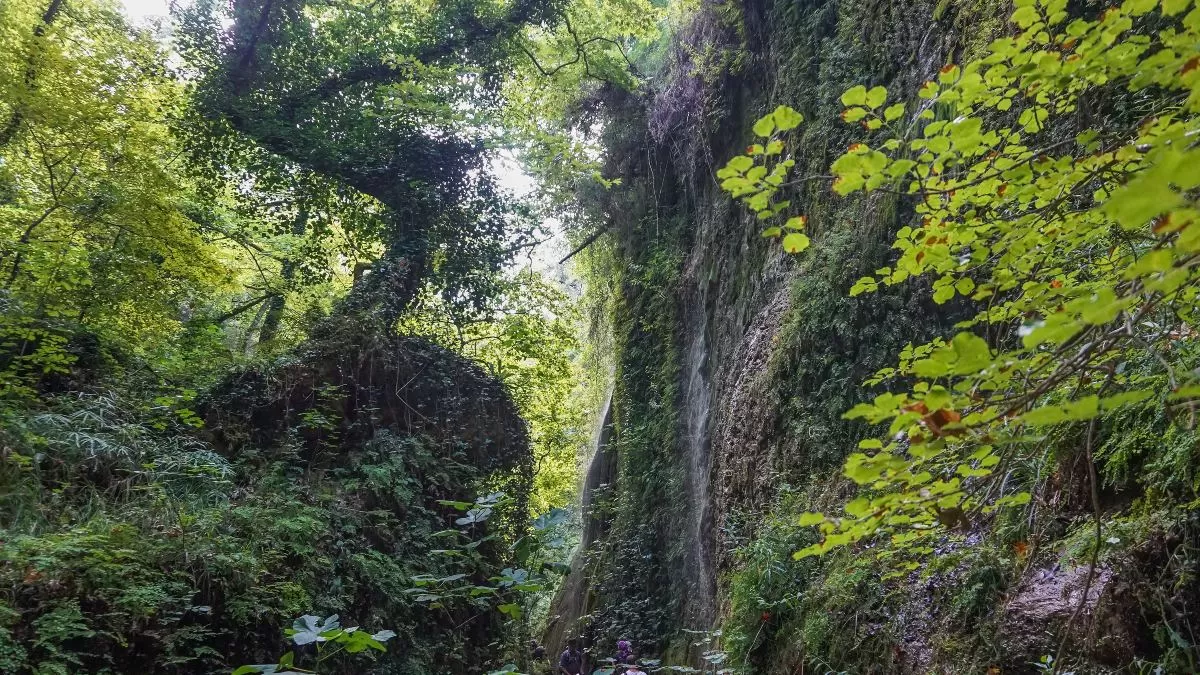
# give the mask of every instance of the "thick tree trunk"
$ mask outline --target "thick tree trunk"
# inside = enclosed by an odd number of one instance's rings
[[[282,319],[286,303],[285,294],[294,278],[295,274],[295,261],[293,257],[289,257],[282,262],[281,274],[283,288],[269,301],[268,308],[259,333],[258,343],[262,344],[271,340],[277,335]],[[302,207],[298,213],[293,224],[292,235],[302,236],[306,233],[309,214],[307,208]]]

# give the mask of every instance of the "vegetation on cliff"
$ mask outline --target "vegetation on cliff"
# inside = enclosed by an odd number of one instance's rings
[[[1197,12],[1189,3],[1127,3],[1110,9],[1019,1],[1013,9],[946,3],[872,17],[860,3],[744,4],[739,15],[702,7],[675,37],[685,51],[653,100],[610,107],[610,163],[624,197],[640,206],[611,220],[622,285],[609,284],[616,336],[632,325],[640,338],[666,331],[650,355],[635,341],[617,345],[617,400],[664,377],[666,403],[626,400],[622,466],[614,493],[613,541],[598,545],[600,592],[633,579],[620,546],[664,512],[644,509],[659,489],[692,492],[689,373],[698,367],[710,393],[708,480],[699,531],[664,530],[639,565],[663,571],[667,589],[617,590],[583,621],[600,644],[639,631],[641,612],[656,618],[650,649],[696,665],[754,671],[913,672],[1189,672],[1194,669],[1195,547],[1195,272],[1192,234]],[[683,552],[699,544],[714,561],[724,607],[712,614],[696,603]],[[655,309],[623,317],[619,308],[647,300],[635,280],[654,269],[664,280]],[[753,217],[725,214],[722,196],[705,180],[712,175]],[[706,349],[697,364],[690,349],[698,310]],[[685,498],[670,504],[680,521],[693,517]],[[772,240],[799,259],[794,267],[766,245]],[[713,156],[735,158],[711,174],[702,167]],[[680,116],[682,96],[696,103],[698,114]],[[706,641],[694,635],[719,627],[719,635]]]

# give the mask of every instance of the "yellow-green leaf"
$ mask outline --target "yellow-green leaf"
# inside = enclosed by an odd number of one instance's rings
[[[794,254],[802,252],[810,246],[810,238],[801,233],[793,232],[786,235],[782,241],[782,247],[787,253]]]
[[[865,86],[861,85],[857,85],[845,91],[841,97],[841,101],[844,106],[858,106],[866,104],[867,100],[867,90]]]

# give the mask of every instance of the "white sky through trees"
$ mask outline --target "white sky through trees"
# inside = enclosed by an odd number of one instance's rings
[[[169,13],[169,4],[168,0],[122,0],[122,4],[125,12],[130,18],[136,21],[143,19],[154,17],[166,17]]]

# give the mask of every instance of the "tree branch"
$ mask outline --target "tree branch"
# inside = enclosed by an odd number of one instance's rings
[[[586,238],[583,242],[558,262],[560,265],[566,262],[596,241],[598,238],[611,229],[612,223],[610,222],[597,230]]]
[[[248,301],[237,306],[225,313],[214,318],[214,322],[219,324],[223,323],[244,313],[257,306],[264,301],[271,299],[280,295],[279,293],[269,293]]]

